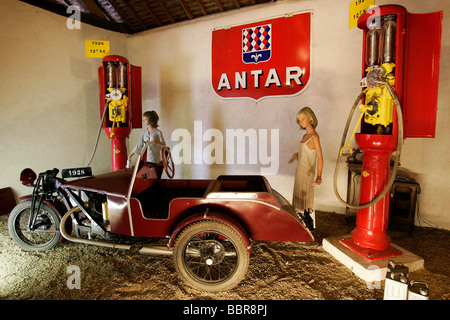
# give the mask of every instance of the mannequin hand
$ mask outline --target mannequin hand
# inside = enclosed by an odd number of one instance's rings
[[[294,153],[291,158],[288,162],[289,165],[291,163],[298,158],[298,153]]]

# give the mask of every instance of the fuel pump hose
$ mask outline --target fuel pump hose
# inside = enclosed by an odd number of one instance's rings
[[[391,87],[387,82],[378,81],[378,84],[382,84],[386,86],[392,98],[393,98],[397,113],[398,125],[398,139],[395,160],[390,179],[383,191],[375,198],[371,201],[365,204],[355,205],[347,203],[346,201],[342,199],[337,188],[337,179],[339,170],[341,153],[342,148],[343,148],[348,131],[354,112],[360,101],[365,95],[364,91],[361,92],[355,101],[350,112],[343,134],[335,169],[333,183],[334,191],[339,201],[347,207],[353,209],[364,209],[373,205],[382,199],[391,188],[395,180],[400,158],[403,141],[403,118],[401,106],[398,97]]]
[[[87,165],[85,166],[89,167],[93,159],[96,152],[102,127],[104,121],[108,108],[108,106],[105,106],[103,114],[99,124],[96,140],[94,147]]]

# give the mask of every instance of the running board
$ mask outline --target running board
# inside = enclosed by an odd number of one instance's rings
[[[66,232],[65,227],[65,223],[72,213],[79,209],[77,206],[66,213],[61,220],[60,226],[60,230],[63,237],[69,241],[79,243],[94,245],[98,246],[111,248],[115,249],[130,250],[134,252],[143,254],[166,255],[172,255],[173,251],[165,246],[150,246],[128,245],[105,242],[94,240],[74,237]]]

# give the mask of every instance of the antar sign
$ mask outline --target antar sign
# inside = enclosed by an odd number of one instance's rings
[[[306,88],[310,78],[311,56],[311,11],[292,15],[224,29],[220,29],[212,31],[212,85],[215,92],[222,98],[249,98],[256,100],[271,96],[289,96],[298,94]]]

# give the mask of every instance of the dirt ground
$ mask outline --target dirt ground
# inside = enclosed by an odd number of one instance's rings
[[[0,300],[187,300],[382,300],[384,292],[384,280],[381,289],[368,289],[367,284],[324,250],[321,245],[323,238],[348,234],[354,227],[354,222],[342,215],[332,213],[318,212],[315,234],[317,242],[309,244],[289,242],[262,242],[254,241],[248,273],[242,282],[236,287],[227,292],[215,293],[200,292],[184,284],[176,272],[171,257],[140,255],[126,251],[65,242],[48,252],[23,252],[9,237],[7,225],[7,216],[0,216]],[[430,300],[450,300],[450,231],[428,228],[415,227],[411,236],[403,230],[387,232],[394,243],[425,259],[425,268],[409,274],[411,279],[428,283],[430,290]],[[81,273],[80,289],[69,289],[66,282],[73,273],[70,266],[78,266]]]

